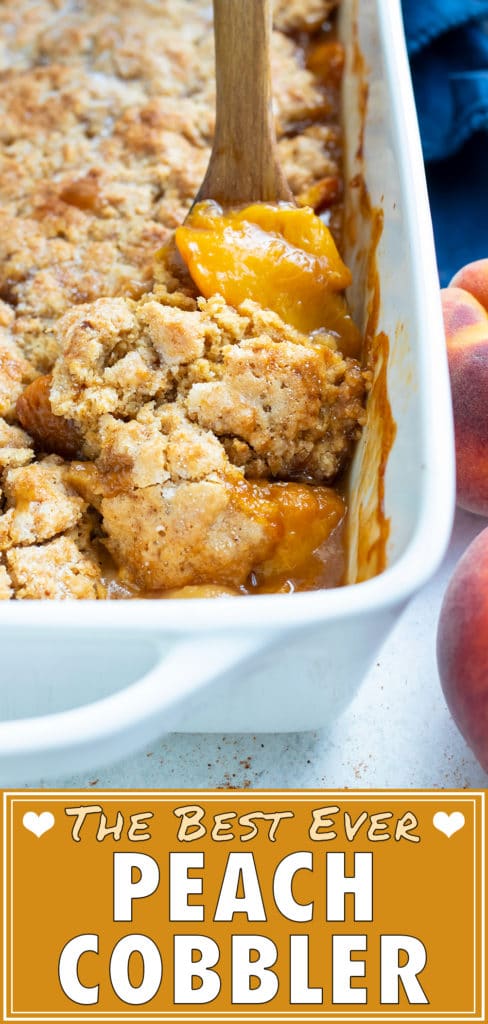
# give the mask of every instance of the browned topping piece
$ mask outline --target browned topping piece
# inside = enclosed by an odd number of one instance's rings
[[[38,599],[63,600],[71,598],[80,599],[93,599],[105,596],[98,566],[88,558],[82,555],[76,544],[66,537],[59,537],[44,545],[13,549],[7,555],[7,563],[17,599]]]
[[[10,348],[0,347],[0,415],[11,417],[14,411],[15,399],[21,394],[26,383],[32,379],[31,367],[15,347]]]
[[[30,462],[34,457],[31,438],[24,431],[17,427],[9,424],[4,420],[0,418],[0,471],[5,468],[22,466]]]
[[[295,32],[299,31],[310,32],[318,29],[338,5],[339,0],[308,0],[308,3],[303,3],[303,0],[275,0],[274,11],[274,22],[277,27],[287,32]]]
[[[0,416],[11,418],[15,411],[15,401],[22,392],[25,385],[33,379],[35,372],[32,367],[24,357],[13,336],[13,329],[15,322],[15,314],[13,309],[5,302],[0,299]]]
[[[244,581],[255,563],[264,559],[272,549],[276,527],[264,503],[254,516],[239,507],[234,486],[218,479],[149,487],[140,492],[132,491],[102,501],[104,526],[109,536],[106,544],[118,564],[123,566],[137,584],[148,590],[217,581],[228,586],[237,586]]]
[[[287,325],[275,314],[247,302],[237,312],[218,298],[200,302],[200,312],[176,310],[151,301],[104,300],[68,313],[58,325],[63,354],[56,363],[51,391],[51,405],[55,413],[75,421],[86,449],[96,455],[107,446],[105,415],[138,418],[146,402],[156,400],[156,409],[164,410],[171,395],[184,418],[195,421],[212,441],[219,436],[231,460],[246,466],[247,475],[287,478],[306,475],[318,482],[332,480],[339,472],[364,421],[365,380],[356,361],[336,353],[334,338],[325,334],[314,342]]]
[[[57,317],[73,305],[106,296],[139,297],[152,283],[154,254],[184,218],[203,177],[208,160],[214,117],[213,37],[208,0],[162,0],[157,6],[150,0],[109,0],[62,6],[43,0],[33,5],[24,0],[2,0],[3,45],[0,108],[0,293],[13,313],[13,337],[39,372],[49,372],[57,355],[54,330]],[[337,130],[299,160],[289,149],[289,139],[299,138],[307,122],[330,130],[334,125],[318,125],[317,119],[337,122],[333,97],[315,68],[306,68],[302,45],[307,37],[291,38],[290,33],[313,33],[337,6],[330,0],[276,0],[272,58],[278,133],[285,174],[297,191],[304,192],[322,177],[339,173]]]
[[[38,463],[15,469],[9,469],[4,473],[3,486],[8,506],[6,511],[0,517],[0,551],[5,551],[17,545],[27,545],[43,541],[52,537],[75,525],[81,517],[86,504],[65,481],[66,468],[62,461],[52,457]]]
[[[11,581],[6,569],[3,565],[0,564],[0,600],[9,600],[13,595],[13,590]]]

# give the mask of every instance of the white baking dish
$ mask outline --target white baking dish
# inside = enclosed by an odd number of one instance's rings
[[[364,141],[365,175],[372,202],[383,206],[385,225],[377,256],[381,285],[380,327],[391,339],[387,386],[398,431],[386,472],[385,507],[391,522],[387,570],[377,577],[333,591],[212,601],[50,602],[0,602],[0,784],[11,784],[97,765],[125,755],[169,729],[235,731],[305,730],[327,723],[351,699],[381,643],[407,600],[435,571],[448,543],[454,503],[453,445],[450,400],[433,240],[424,173],[398,0],[343,0],[340,31],[349,51],[345,108],[349,177],[354,174],[360,121],[357,115],[358,62],[353,60],[353,36],[358,41],[368,66],[369,98]],[[357,479],[368,465],[374,467],[375,424],[368,425],[356,455],[352,476],[352,553],[356,548],[358,511]],[[366,221],[348,258],[359,267],[368,229]],[[356,315],[364,319],[365,285],[361,279],[353,297]]]

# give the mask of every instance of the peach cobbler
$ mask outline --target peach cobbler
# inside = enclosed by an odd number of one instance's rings
[[[185,222],[208,162],[213,130],[214,82],[211,4],[202,0],[3,0],[0,64],[0,598],[102,598],[190,596],[280,592],[340,585],[343,575],[343,530],[346,508],[341,480],[364,422],[368,375],[360,364],[361,339],[343,296],[352,276],[340,257],[342,213],[341,142],[338,107],[344,53],[334,34],[334,0],[277,0],[272,58],[279,157],[298,206],[256,204],[230,213],[211,203],[199,204]]]

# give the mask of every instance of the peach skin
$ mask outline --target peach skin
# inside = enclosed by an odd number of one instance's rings
[[[449,584],[442,607],[439,622],[437,640],[437,658],[442,687],[449,708],[458,727],[484,769],[488,772],[488,529],[485,529],[471,544],[459,563]]]
[[[451,287],[441,290],[441,296],[445,330],[448,343],[459,330],[472,324],[488,321],[488,314],[479,301],[471,294],[462,287]]]
[[[460,288],[444,289],[442,294],[453,405],[455,430],[457,483],[457,500],[459,505],[480,515],[488,515],[488,315],[478,301]]]
[[[468,264],[459,270],[450,282],[450,286],[459,287],[471,293],[481,304],[488,311],[488,258],[484,258]]]

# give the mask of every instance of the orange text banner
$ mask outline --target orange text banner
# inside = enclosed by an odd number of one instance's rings
[[[485,793],[469,791],[182,791],[24,791],[3,793],[2,827],[3,917],[2,1021],[166,1021],[203,1020],[260,1021],[357,1020],[485,1021]]]

